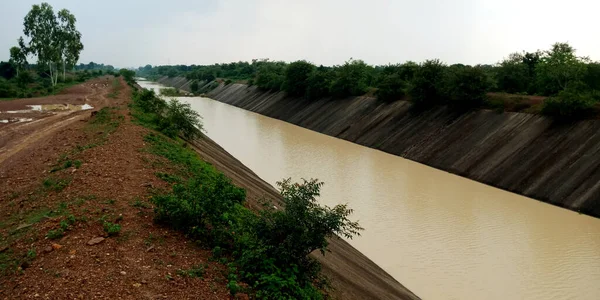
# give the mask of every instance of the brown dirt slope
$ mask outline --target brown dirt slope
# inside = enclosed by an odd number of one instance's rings
[[[0,299],[38,298],[43,299],[230,299],[226,284],[224,266],[210,260],[211,253],[192,243],[180,233],[154,224],[152,207],[149,198],[153,190],[167,188],[166,183],[158,179],[155,174],[168,168],[160,159],[142,150],[145,146],[143,139],[148,130],[132,123],[126,106],[132,96],[129,88],[121,79],[114,86],[112,77],[93,80],[73,88],[62,95],[31,100],[16,100],[0,110],[17,109],[26,105],[88,103],[95,107],[93,111],[52,112],[34,115],[37,120],[27,123],[16,123],[0,127],[0,247]],[[324,264],[324,272],[329,275],[336,290],[333,295],[340,299],[419,299],[343,240],[332,241],[332,252],[325,257],[315,256]],[[279,195],[273,188],[207,137],[193,143],[196,149],[204,159],[214,165],[247,191],[250,202],[262,197],[278,199]],[[106,229],[120,227],[120,233],[109,235]],[[191,270],[200,271],[201,277],[189,276]]]

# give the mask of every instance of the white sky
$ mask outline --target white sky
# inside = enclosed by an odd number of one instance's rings
[[[133,1],[121,0],[88,1],[74,0],[47,0],[56,10],[67,8],[77,17],[85,48],[79,61],[86,63],[90,61],[124,67],[135,67],[147,64],[207,64],[264,58],[289,61],[306,59],[315,63],[328,65],[339,64],[350,58],[362,59],[371,64],[382,64],[438,58],[448,63],[495,63],[514,51],[548,49],[555,41],[568,42],[578,50],[578,54],[600,60],[600,19],[597,15],[600,10],[600,1],[584,0],[557,1],[553,0],[341,0],[208,0]],[[0,60],[8,60],[8,50],[22,34],[23,18],[36,1],[24,0],[0,0]]]

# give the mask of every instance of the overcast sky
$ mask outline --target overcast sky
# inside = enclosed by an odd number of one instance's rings
[[[597,16],[600,2],[593,0],[355,0],[157,0],[134,1],[122,0],[87,1],[75,0],[48,0],[55,10],[68,8],[78,19],[77,26],[83,35],[84,50],[79,61],[86,63],[90,61],[124,67],[135,67],[147,64],[207,64],[264,58],[289,61],[305,59],[318,64],[332,65],[342,63],[349,58],[362,59],[371,64],[382,64],[438,58],[448,63],[495,63],[514,51],[547,49],[553,42],[570,42],[582,54],[596,60],[600,59],[600,20]],[[23,19],[33,4],[41,2],[26,0],[0,0],[0,60],[8,60],[8,50],[22,34]]]

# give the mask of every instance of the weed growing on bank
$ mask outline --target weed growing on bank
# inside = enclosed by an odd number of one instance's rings
[[[169,119],[169,105],[149,91],[141,91],[135,95],[132,109],[137,122],[167,134],[151,133],[145,136],[144,140],[149,147],[145,150],[170,161],[172,167],[176,169],[172,175],[160,173],[161,178],[179,178],[171,181],[173,189],[153,196],[151,201],[154,205],[156,221],[182,231],[203,246],[213,248],[213,258],[228,265],[227,285],[232,295],[243,291],[261,299],[322,299],[326,281],[320,274],[320,264],[307,255],[317,250],[324,255],[327,251],[329,238],[340,236],[351,238],[359,234],[362,229],[359,224],[348,219],[352,212],[346,205],[338,205],[332,208],[319,205],[317,201],[323,183],[316,180],[305,180],[300,183],[293,183],[289,178],[278,183],[284,203],[264,202],[264,208],[257,214],[244,206],[246,195],[244,190],[232,184],[231,180],[204,161],[192,150],[186,147],[177,136],[185,136],[185,130],[200,125],[197,114],[191,117],[183,112],[175,131],[165,131],[164,122]],[[202,269],[179,272],[181,276],[201,276]]]

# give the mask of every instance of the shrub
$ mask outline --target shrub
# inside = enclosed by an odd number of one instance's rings
[[[390,102],[398,100],[406,94],[406,90],[407,86],[406,82],[401,78],[400,74],[382,74],[379,79],[377,95],[378,99],[383,101]]]
[[[296,96],[302,96],[306,93],[309,81],[309,78],[315,67],[314,65],[308,62],[302,60],[291,63],[286,67],[285,74],[284,89],[289,95]]]
[[[194,111],[188,103],[183,103],[176,100],[172,99],[168,104],[162,118],[160,120],[159,129],[169,136],[174,137],[181,134],[186,138],[191,139],[197,137],[202,126],[198,112]]]
[[[234,186],[224,175],[219,173],[211,180],[204,180],[200,177],[195,177],[184,183],[174,185],[172,193],[164,195],[155,196],[152,200],[155,205],[156,217],[157,221],[167,223],[178,229],[184,230],[198,238],[206,239],[211,236],[216,242],[225,238],[220,235],[224,234],[225,228],[228,224],[228,214],[230,214],[234,206],[245,200],[245,191]]]
[[[574,83],[572,86],[562,91],[556,96],[550,97],[545,100],[542,109],[542,113],[545,115],[550,116],[560,121],[571,121],[588,117],[594,113],[594,108],[598,100],[588,91],[586,91],[582,83]]]
[[[445,81],[446,86],[445,89],[446,97],[449,101],[449,105],[454,108],[460,110],[466,110],[479,107],[486,101],[486,94],[489,89],[489,81],[485,72],[480,67],[462,66],[450,68],[447,73],[447,77]]]
[[[228,80],[225,80],[224,84],[227,85],[231,84],[232,82],[232,80],[230,79],[226,79]]]
[[[440,60],[427,60],[416,70],[410,89],[410,93],[412,100],[417,107],[429,107],[443,102],[443,84],[444,74],[446,67]]]

